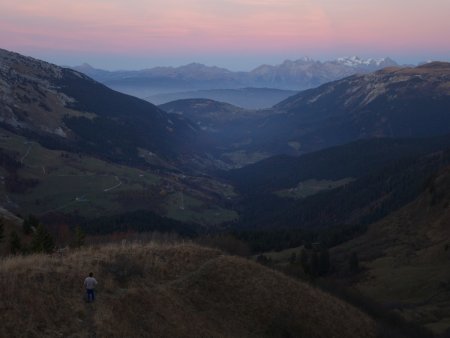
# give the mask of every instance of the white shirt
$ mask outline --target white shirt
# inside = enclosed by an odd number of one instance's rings
[[[95,285],[97,285],[97,282],[95,278],[93,277],[87,277],[84,282],[84,284],[85,288],[91,290],[89,289],[94,289]]]

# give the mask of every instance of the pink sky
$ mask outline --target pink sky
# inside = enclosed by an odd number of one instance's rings
[[[140,68],[166,64],[179,64],[195,61],[235,68],[244,68],[264,62],[274,62],[289,58],[299,58],[305,55],[321,59],[350,55],[373,56],[390,56],[406,62],[434,59],[449,60],[450,56],[450,0],[444,0],[273,0],[111,0],[20,0],[0,2],[0,47],[43,58],[61,64],[74,64],[86,61],[105,68]]]

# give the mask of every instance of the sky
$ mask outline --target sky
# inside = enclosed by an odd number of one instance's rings
[[[297,59],[307,56],[320,60],[328,60],[343,56],[380,57],[389,56],[401,63],[414,63],[430,60],[450,61],[450,0],[214,0],[0,0],[0,47],[61,65],[76,65],[86,62],[98,68],[109,69],[138,69],[170,65],[174,66],[195,62],[224,67],[234,70],[249,70],[263,63],[277,64],[287,59]]]

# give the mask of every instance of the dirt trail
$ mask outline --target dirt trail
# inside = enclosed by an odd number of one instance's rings
[[[85,321],[87,336],[90,338],[95,338],[97,337],[95,321],[95,303],[90,303],[86,302],[85,305],[85,310],[86,316]]]

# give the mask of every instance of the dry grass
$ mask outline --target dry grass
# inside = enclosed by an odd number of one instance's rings
[[[92,336],[103,337],[369,337],[374,336],[375,328],[373,321],[356,309],[314,288],[244,259],[224,255],[219,251],[188,244],[165,245],[148,244],[138,245],[93,247],[70,252],[64,258],[39,255],[3,259],[0,263],[0,308],[2,315],[1,337],[88,337]],[[99,283],[97,301],[93,304],[84,304],[82,282],[89,271],[93,272]]]

